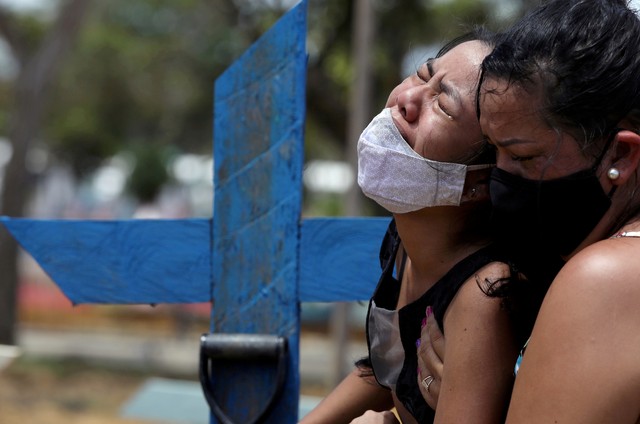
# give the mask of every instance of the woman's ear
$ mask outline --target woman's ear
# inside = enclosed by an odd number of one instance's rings
[[[625,184],[636,172],[640,164],[640,135],[628,130],[622,130],[617,133],[614,142],[614,150],[610,165],[606,172],[614,168],[618,171],[618,176],[614,179],[610,178],[611,184],[619,186]]]
[[[463,192],[461,198],[461,204],[470,202],[485,201],[489,201],[489,179],[492,167],[472,170],[467,171]]]

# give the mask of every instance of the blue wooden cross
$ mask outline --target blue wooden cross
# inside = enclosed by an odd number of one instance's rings
[[[146,304],[212,302],[210,332],[222,334],[270,334],[285,337],[289,347],[286,380],[283,393],[267,421],[271,423],[292,423],[297,421],[299,390],[299,302],[324,302],[366,300],[370,297],[379,274],[378,248],[389,218],[351,218],[301,219],[306,66],[306,0],[285,15],[215,81],[214,152],[214,219],[96,221],[34,220],[3,217],[1,221],[25,250],[29,252],[74,304]],[[273,376],[257,363],[241,366],[230,366],[217,371],[213,383],[223,409],[237,422],[245,422],[259,411],[273,385]]]

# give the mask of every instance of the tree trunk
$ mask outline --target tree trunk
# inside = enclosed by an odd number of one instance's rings
[[[355,79],[352,84],[353,90],[350,95],[347,140],[346,144],[347,148],[346,156],[353,170],[357,173],[357,142],[360,134],[367,124],[370,118],[372,77],[371,72],[371,54],[374,35],[374,9],[372,0],[356,0],[354,4],[355,9],[353,31],[352,55],[354,59]],[[334,356],[335,367],[332,384],[336,385],[348,374],[352,367],[346,364],[344,360],[347,356],[350,337],[349,317],[351,304],[343,302],[337,302],[334,306],[331,322],[331,331],[335,349]],[[346,196],[346,216],[361,216],[361,192],[357,184],[353,184]]]
[[[31,185],[25,163],[28,150],[41,131],[49,90],[56,76],[64,55],[69,51],[75,39],[88,7],[89,0],[71,0],[64,3],[57,20],[39,48],[31,55],[24,51],[19,44],[20,36],[5,14],[0,17],[0,30],[12,47],[15,56],[20,62],[20,71],[14,87],[14,101],[10,121],[8,136],[13,148],[13,154],[5,172],[0,207],[1,215],[13,217],[23,217],[28,194]],[[15,344],[15,326],[17,314],[17,293],[18,281],[17,256],[18,250],[15,242],[3,228],[0,238],[0,344]]]

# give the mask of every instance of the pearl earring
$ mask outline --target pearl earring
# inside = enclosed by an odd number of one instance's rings
[[[607,175],[610,180],[615,180],[619,178],[620,174],[619,170],[617,168],[613,167],[608,170]]]

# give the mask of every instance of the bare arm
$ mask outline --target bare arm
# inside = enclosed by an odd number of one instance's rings
[[[436,412],[436,423],[464,422],[468,424],[481,423],[498,423],[503,421],[513,382],[513,369],[518,351],[508,315],[501,307],[501,299],[488,297],[480,288],[473,276],[460,290],[446,312],[444,322],[446,334],[445,340],[446,358],[444,365]],[[490,264],[478,273],[481,282],[486,278],[495,279],[504,275],[506,266],[499,264]]]
[[[507,420],[509,424],[544,423],[640,423],[640,279],[640,267],[637,260],[638,241],[609,240],[588,248],[569,261],[554,281],[543,303],[517,378]]]
[[[361,378],[359,370],[355,369],[313,410],[301,420],[301,424],[332,424],[349,423],[354,419],[362,415],[368,410],[381,411],[393,408],[393,402],[390,391],[378,385],[373,376]]]

